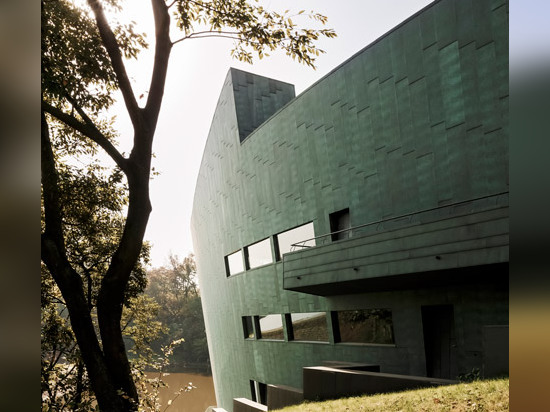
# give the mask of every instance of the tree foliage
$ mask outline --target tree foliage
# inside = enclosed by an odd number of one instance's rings
[[[63,299],[51,277],[46,271],[42,277],[42,305],[41,334],[42,356],[41,378],[42,386],[42,411],[88,411],[95,410],[93,393],[71,328],[67,318],[67,309],[64,304]],[[122,332],[125,339],[129,344],[129,352],[132,356],[132,374],[138,388],[141,410],[159,411],[158,396],[158,388],[163,386],[162,376],[149,378],[144,371],[165,371],[169,363],[168,357],[161,354],[167,349],[162,348],[155,354],[151,345],[167,334],[168,330],[159,319],[159,304],[140,291],[133,296],[128,297],[122,317]]]
[[[205,328],[200,296],[198,286],[196,282],[196,264],[192,254],[181,260],[175,255],[169,256],[169,265],[150,270],[148,274],[148,284],[145,293],[159,303],[160,308],[157,319],[167,327],[167,333],[151,345],[158,352],[162,346],[168,346],[170,342],[180,339],[184,339],[175,349],[169,368],[173,371],[180,371],[192,369],[206,372],[209,368],[209,359]]]
[[[87,309],[96,329],[96,310],[97,298],[103,275],[120,238],[124,221],[122,211],[125,204],[125,195],[119,172],[105,174],[105,169],[94,162],[84,168],[77,168],[61,162],[58,167],[59,178],[58,201],[63,210],[63,232],[66,248],[66,257],[80,278]],[[47,267],[43,263],[41,281],[41,364],[42,404],[43,410],[59,410],[86,411],[92,409],[94,397],[90,387],[90,383],[74,333],[69,323],[67,306],[65,300]],[[132,271],[125,294],[124,305],[134,313],[139,306],[133,303],[146,286],[146,274],[144,266],[147,261],[149,249],[145,243],[139,260]],[[131,329],[124,333],[131,336]],[[153,333],[151,329],[147,328],[147,333]]]
[[[323,24],[327,22],[327,17],[315,12],[306,13],[301,9],[297,14],[291,15],[290,10],[280,13],[266,9],[260,4],[244,1],[206,0],[176,0],[172,3],[176,6],[175,18],[177,27],[186,34],[174,43],[188,39],[218,36],[235,40],[235,44],[231,54],[239,60],[252,63],[254,52],[260,58],[270,55],[266,52],[281,49],[285,51],[287,55],[313,68],[315,59],[323,51],[316,46],[315,42],[320,36],[335,37],[335,32],[331,29],[317,29],[299,28],[293,20],[304,16]]]
[[[321,52],[315,45],[320,36],[335,37],[331,29],[301,29],[292,21],[305,16],[324,24],[327,18],[315,13],[270,12],[257,2],[242,0],[151,0],[155,29],[153,43],[155,55],[150,85],[144,107],[138,105],[125,64],[125,59],[137,57],[139,50],[147,46],[144,35],[135,32],[134,23],[119,23],[121,8],[117,0],[87,0],[88,10],[83,10],[69,0],[42,0],[42,119],[41,140],[42,202],[43,215],[41,245],[44,278],[50,276],[58,291],[54,294],[64,307],[63,316],[55,318],[54,301],[47,301],[43,307],[47,326],[43,331],[44,336],[56,336],[68,349],[75,352],[85,367],[78,372],[88,380],[101,411],[138,410],[139,398],[126,350],[121,324],[124,309],[145,285],[141,263],[146,256],[143,239],[151,209],[149,186],[153,140],[163,97],[170,54],[174,45],[182,41],[212,36],[232,38],[235,42],[232,54],[238,59],[251,62],[254,54],[261,58],[274,49],[282,49],[291,57],[309,66],[314,66],[315,57]],[[112,104],[114,90],[120,90],[134,131],[132,148],[128,156],[118,149],[113,123],[105,112]],[[114,168],[106,169],[94,160],[100,149],[112,160]],[[173,40],[170,29],[172,19],[181,31],[181,37]],[[48,348],[47,353],[54,353],[56,348]],[[70,318],[70,330],[64,321]]]

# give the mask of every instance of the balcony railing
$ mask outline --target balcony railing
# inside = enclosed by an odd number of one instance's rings
[[[419,224],[423,222],[415,223],[413,218],[417,218],[435,211],[441,211],[442,209],[455,208],[466,205],[470,205],[474,202],[479,203],[484,200],[494,199],[496,197],[507,196],[509,192],[502,192],[490,195],[453,203],[438,207],[426,209],[375,221],[337,231],[330,232],[291,244],[291,252],[304,249],[325,245],[334,242],[334,237],[339,237],[337,241],[364,234],[377,232],[380,230],[372,229],[376,226],[383,226],[388,223],[393,223],[391,228],[384,227],[383,230],[388,230],[413,224]],[[308,245],[306,243],[315,241],[315,246]],[[349,235],[346,237],[341,237],[344,233]]]
[[[507,264],[509,257],[509,225],[508,192],[496,194],[389,218],[325,234],[294,243],[291,252],[283,254],[283,289],[323,295],[368,289],[394,287],[397,276],[401,276],[399,283],[402,287],[446,281],[453,277],[444,275],[441,271],[459,270],[486,265]],[[469,270],[469,274],[454,274],[459,278],[465,279],[476,271]],[[308,246],[307,242],[315,242],[315,246]]]

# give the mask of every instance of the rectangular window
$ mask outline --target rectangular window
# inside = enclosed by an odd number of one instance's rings
[[[256,385],[256,381],[252,380],[249,381],[250,385],[251,395],[251,399],[253,402],[257,402],[257,396]]]
[[[244,267],[243,260],[242,250],[239,250],[225,257],[226,270],[226,274],[228,277],[244,271]]]
[[[259,322],[260,328],[260,334],[259,338],[263,339],[284,340],[282,317],[280,314],[271,314],[273,315],[260,316]]]
[[[350,217],[349,208],[347,208],[333,213],[332,212],[329,216],[331,236],[332,241],[336,241],[344,239],[351,237],[351,224]]]
[[[276,236],[277,260],[281,260],[282,256],[286,253],[308,247],[312,247],[315,246],[315,241],[313,238],[315,237],[313,223],[312,222],[281,233]]]
[[[312,312],[308,313],[291,313],[292,331],[292,336],[294,340],[305,341],[314,341],[329,342],[327,326],[326,312]]]
[[[268,238],[247,247],[245,250],[247,261],[247,269],[251,269],[257,267],[272,263],[273,261],[271,249],[271,243],[269,238]]]
[[[251,396],[252,401],[260,403],[264,405],[267,405],[267,385],[264,383],[252,380],[250,380]]]
[[[243,316],[242,318],[244,337],[246,339],[254,339],[255,335],[254,334],[253,321],[253,317],[251,316]]]
[[[350,310],[337,312],[337,322],[339,333],[339,341],[345,343],[362,343],[385,344],[394,344],[392,313],[390,309],[366,309],[364,310]]]

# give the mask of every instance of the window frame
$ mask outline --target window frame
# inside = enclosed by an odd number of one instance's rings
[[[240,274],[244,273],[246,270],[246,266],[244,260],[244,253],[242,249],[239,249],[235,251],[224,256],[224,260],[226,272],[226,276],[227,278]],[[235,255],[239,253],[241,258],[242,270],[233,273],[231,272],[230,257]]]
[[[285,341],[285,335],[284,331],[285,327],[285,320],[283,315],[279,313],[272,313],[274,314],[269,314],[257,316],[257,322],[256,337],[258,340],[281,341]],[[264,332],[262,331],[261,320],[270,316],[279,316],[281,323],[281,333],[282,337],[280,338],[264,337]],[[279,329],[271,329],[265,332],[267,332]]]
[[[329,221],[331,237],[331,241],[334,242],[351,238],[352,236],[351,227],[352,229],[351,220],[351,215],[349,207],[330,213],[329,216]],[[347,223],[346,227],[340,229],[339,226],[343,223]],[[347,218],[347,222],[343,222],[343,218]],[[333,233],[338,232],[340,233]]]
[[[395,337],[393,321],[393,309],[385,307],[387,308],[374,308],[352,309],[344,309],[335,311],[331,311],[331,313],[333,328],[334,342],[338,344],[353,345],[387,346],[396,346],[396,342]],[[389,312],[391,321],[390,325],[391,329],[391,342],[376,342],[343,340],[342,337],[341,319],[338,312],[368,311],[374,311],[376,310],[386,310]]]
[[[285,320],[287,321],[288,335],[289,341],[297,342],[314,343],[331,343],[331,336],[332,332],[327,317],[330,313],[326,311],[317,311],[315,312],[298,312],[290,313],[286,314]],[[324,325],[325,340],[318,340],[304,339],[296,338],[296,330],[295,325],[300,319],[293,320],[293,315],[304,315],[307,314],[319,314],[319,319],[323,313]]]
[[[305,228],[307,226],[311,226],[312,232],[312,236],[305,239],[297,240],[290,243],[291,245],[300,242],[307,240],[314,243],[308,247],[316,247],[315,232],[315,227],[313,221],[310,221],[305,223],[286,230],[278,233],[273,236],[274,241],[275,257],[275,262],[281,262],[283,259],[283,255],[287,253],[295,252],[291,250],[283,253],[281,251],[280,236],[296,230],[301,228]]]
[[[245,270],[249,270],[265,266],[270,265],[274,263],[271,236],[270,236],[249,245],[244,248]],[[270,255],[269,255],[271,260],[269,262],[260,264],[253,267],[250,262],[250,249],[259,244],[268,241]]]
[[[255,340],[256,338],[255,323],[255,316],[250,315],[246,315],[241,317],[242,318],[243,334],[245,340]],[[248,326],[248,320],[250,320],[250,329]],[[249,332],[248,334],[246,333]]]

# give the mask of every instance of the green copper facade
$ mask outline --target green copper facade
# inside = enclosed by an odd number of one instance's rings
[[[433,3],[348,60],[296,98],[292,85],[233,69],[227,74],[208,137],[195,192],[192,229],[218,405],[230,411],[233,397],[254,397],[251,382],[302,387],[301,367],[321,365],[323,361],[343,361],[379,364],[382,372],[453,378],[476,367],[487,376],[498,372],[498,348],[505,344],[499,330],[508,322],[508,3],[501,0],[441,0]],[[373,309],[378,317],[370,323],[386,340],[346,343],[343,330],[344,312]],[[326,337],[300,340],[292,325],[292,313],[322,313]],[[282,233],[311,222],[315,238],[309,245],[282,255]],[[259,335],[260,319],[271,314],[282,321],[281,336]],[[259,259],[258,266],[253,261],[262,245],[268,249]]]

